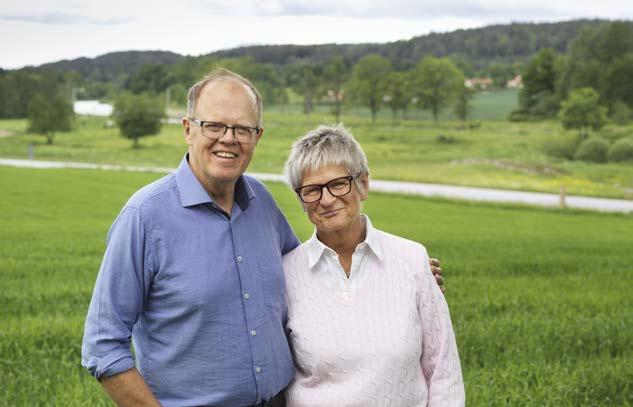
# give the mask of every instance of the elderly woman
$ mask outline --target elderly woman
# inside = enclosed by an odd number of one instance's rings
[[[287,290],[288,319],[286,327],[296,366],[296,375],[286,392],[287,406],[464,406],[464,391],[459,358],[446,302],[430,270],[426,249],[418,243],[375,229],[366,215],[361,214],[362,203],[368,197],[369,173],[366,158],[360,146],[345,128],[323,126],[309,132],[295,143],[286,165],[286,175],[316,231],[310,239],[286,255],[283,261]]]

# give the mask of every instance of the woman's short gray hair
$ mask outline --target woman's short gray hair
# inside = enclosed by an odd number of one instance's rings
[[[285,174],[290,185],[293,190],[301,186],[302,178],[306,171],[315,171],[324,166],[335,165],[345,167],[351,175],[357,176],[364,173],[369,175],[369,171],[366,157],[360,145],[343,125],[331,126],[322,125],[315,129],[308,132],[294,143],[285,165]],[[357,182],[357,187],[361,186]]]

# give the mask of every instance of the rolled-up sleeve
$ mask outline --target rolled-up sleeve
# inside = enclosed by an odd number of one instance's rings
[[[135,367],[134,359],[130,348],[132,331],[141,313],[150,282],[151,260],[147,252],[147,233],[138,209],[127,205],[121,212],[110,229],[107,240],[107,245],[95,286],[86,320],[82,348],[82,365],[88,369],[92,375],[98,378],[115,375]]]
[[[423,331],[423,348],[421,362],[423,373],[427,383],[429,394],[428,406],[453,406],[457,407],[465,405],[465,395],[459,357],[447,303],[431,272],[427,252],[423,248],[423,258],[424,270],[418,277],[418,286],[419,292],[418,301],[418,311],[422,321]]]

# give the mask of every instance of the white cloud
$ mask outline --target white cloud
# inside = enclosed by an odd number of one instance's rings
[[[182,2],[150,0],[125,1],[121,0],[1,0],[0,5],[0,67],[11,68],[85,56],[92,57],[113,51],[159,49],[195,55],[243,45],[262,44],[305,44],[371,42],[387,42],[435,32],[517,21],[553,21],[582,17],[633,18],[633,1],[600,0],[557,0],[508,1],[494,0],[389,0],[308,0],[187,0]]]

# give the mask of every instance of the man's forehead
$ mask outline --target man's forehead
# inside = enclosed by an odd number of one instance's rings
[[[243,95],[249,98],[252,103],[253,112],[257,113],[257,100],[253,91],[246,85],[236,80],[227,79],[225,80],[215,80],[208,83],[200,90],[197,106],[202,107],[209,103],[218,102],[230,105],[238,104],[238,95]]]

